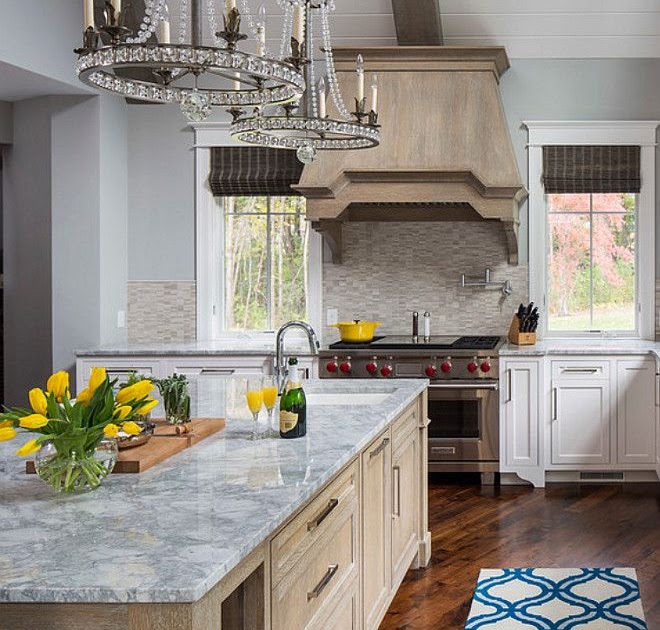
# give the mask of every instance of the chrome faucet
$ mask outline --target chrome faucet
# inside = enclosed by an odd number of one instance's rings
[[[315,355],[319,354],[320,345],[314,329],[307,323],[302,321],[289,321],[281,326],[277,333],[276,340],[276,355],[274,369],[277,380],[279,394],[283,393],[286,377],[288,372],[284,358],[284,339],[286,331],[295,328],[302,329],[307,335],[310,347],[311,353]]]

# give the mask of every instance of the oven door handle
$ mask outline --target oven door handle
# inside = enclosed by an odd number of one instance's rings
[[[500,385],[496,382],[482,383],[478,382],[456,383],[451,383],[430,384],[428,389],[461,390],[488,390],[497,391]]]

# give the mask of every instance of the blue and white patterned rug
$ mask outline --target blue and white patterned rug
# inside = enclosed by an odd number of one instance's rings
[[[635,570],[630,568],[536,569],[485,569],[480,572],[465,630],[613,630],[617,629],[647,630],[640,597],[639,587]]]

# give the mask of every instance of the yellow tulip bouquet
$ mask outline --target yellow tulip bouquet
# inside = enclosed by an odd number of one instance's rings
[[[37,474],[57,491],[70,492],[96,488],[111,471],[116,461],[116,445],[114,444],[114,457],[95,457],[96,450],[104,439],[115,438],[120,431],[130,435],[140,434],[142,428],[132,419],[136,416],[146,414],[159,403],[149,395],[155,386],[146,379],[113,393],[116,380],[110,381],[104,368],[93,368],[87,387],[73,401],[70,396],[68,372],[56,372],[48,379],[45,391],[39,388],[30,389],[29,395],[30,409],[17,407],[7,408],[0,415],[0,441],[12,440],[21,432],[41,434],[23,445],[16,453],[21,456],[37,455]],[[49,457],[39,457],[48,447]]]

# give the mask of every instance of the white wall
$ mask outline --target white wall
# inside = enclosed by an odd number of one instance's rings
[[[51,159],[50,104],[48,99],[33,99],[16,105],[14,109],[14,144],[5,149],[3,163],[4,268],[5,403],[24,400],[24,389],[42,381],[52,367],[51,262]]]
[[[82,40],[82,0],[3,0],[0,4],[0,61],[4,62],[79,88],[82,86],[75,75],[73,66],[75,59],[72,49]]]
[[[522,125],[523,120],[660,120],[660,59],[630,59],[602,60],[513,60],[511,69],[502,77],[501,89],[504,106],[523,180],[527,182],[527,131]],[[525,204],[522,214],[521,245],[521,260],[527,260],[527,208]],[[656,246],[656,268],[660,273],[660,239]],[[656,216],[660,211],[660,196],[656,205]],[[660,184],[660,160],[656,182]]]
[[[8,144],[12,142],[13,134],[13,113],[12,104],[8,102],[0,101],[0,144]]]
[[[194,134],[177,106],[170,105],[128,105],[128,145],[129,265],[129,280],[194,280]]]
[[[5,370],[5,401],[11,403],[22,403],[29,388],[43,382],[52,371],[62,369],[73,371],[75,350],[123,340],[126,330],[117,328],[117,310],[126,310],[127,244],[125,103],[111,97],[46,97],[18,102],[14,108],[14,142],[4,153],[4,174]]]

